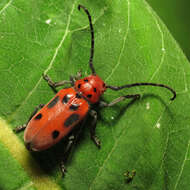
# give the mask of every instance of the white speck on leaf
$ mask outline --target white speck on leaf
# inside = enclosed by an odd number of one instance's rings
[[[160,126],[160,123],[157,123],[156,125],[156,129],[157,127],[159,130]]]
[[[44,22],[46,22],[46,24],[50,24],[52,20],[50,19],[48,19]]]
[[[150,103],[148,101],[146,104],[146,109],[149,110],[150,108]]]

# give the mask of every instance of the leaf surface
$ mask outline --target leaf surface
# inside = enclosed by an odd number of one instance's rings
[[[76,1],[72,0],[68,1],[35,1],[12,0],[0,2],[0,81],[1,85],[0,102],[1,107],[0,112],[1,116],[9,125],[2,123],[0,133],[0,142],[5,148],[10,158],[16,160],[25,171],[32,184],[38,189],[46,189],[52,187],[63,189],[100,190],[115,189],[141,189],[148,190],[159,189],[176,190],[181,189],[185,190],[189,188],[189,170],[190,120],[189,115],[190,109],[188,105],[189,101],[190,67],[189,63],[165,26],[147,3],[141,0],[120,0]],[[96,148],[89,138],[89,129],[90,122],[85,126],[80,140],[75,147],[69,160],[66,164],[68,171],[63,180],[59,170],[57,159],[62,148],[60,144],[51,151],[33,154],[23,149],[23,133],[17,135],[11,132],[13,128],[26,122],[31,113],[38,104],[48,102],[54,95],[42,77],[42,73],[48,74],[53,81],[68,80],[70,75],[74,75],[81,69],[84,76],[90,74],[88,63],[90,48],[90,35],[87,17],[83,11],[78,12],[77,7],[79,3],[87,7],[91,13],[95,32],[95,50],[94,65],[97,73],[109,85],[121,85],[139,82],[150,82],[166,84],[177,91],[177,97],[174,101],[170,101],[172,95],[167,89],[155,87],[137,87],[116,92],[108,90],[102,98],[108,102],[119,96],[129,94],[141,94],[141,99],[132,103],[129,99],[110,108],[99,110],[96,132],[102,143],[100,151]],[[123,174],[134,169],[137,172],[132,184],[126,184]],[[22,150],[22,158],[29,157],[29,159],[19,159],[19,150]],[[13,183],[10,177],[7,172],[7,182]],[[28,188],[21,184],[19,189]],[[15,176],[15,181],[20,180],[19,176]],[[6,186],[5,190],[14,189]],[[6,139],[5,131],[9,134]],[[4,155],[4,148],[0,149]],[[4,158],[0,156],[0,162]]]

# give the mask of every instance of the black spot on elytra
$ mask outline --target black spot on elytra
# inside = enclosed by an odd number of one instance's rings
[[[52,132],[52,138],[55,139],[59,136],[60,132],[59,134],[59,131],[55,130]]]
[[[40,113],[33,119],[38,120],[42,118],[42,114]]]
[[[81,84],[78,84],[78,88],[82,87],[81,86]]]
[[[79,108],[79,105],[77,104],[72,104],[69,108],[70,110],[75,111]]]
[[[88,79],[84,79],[85,82],[88,82]]]
[[[56,104],[59,100],[59,96],[56,96],[48,105],[48,106],[46,107],[51,108],[56,105]]]
[[[78,92],[76,95],[76,98],[80,99],[81,97]]]
[[[65,95],[62,100],[62,103],[66,104],[66,102],[67,104],[70,98],[68,95]]]
[[[98,91],[95,89],[97,88],[92,89],[94,90],[94,92]]]
[[[90,98],[92,97],[92,94],[88,94],[87,97]]]
[[[105,83],[103,83],[103,87],[105,87]]]
[[[72,125],[74,123],[79,120],[80,116],[78,114],[74,113],[71,115],[65,120],[64,125],[64,126],[68,127]]]

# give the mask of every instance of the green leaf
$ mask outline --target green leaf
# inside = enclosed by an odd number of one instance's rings
[[[171,0],[166,0],[168,1],[162,0],[158,0],[160,1],[154,0],[147,0],[147,1],[152,7],[160,17],[166,25],[171,33],[174,37],[179,43],[180,46],[189,60],[190,60],[190,47],[189,45],[190,41],[190,37],[189,32],[190,34],[190,28],[188,27],[190,23],[189,19],[190,15],[189,9],[190,3],[190,1],[186,0],[185,1]]]
[[[148,4],[143,0],[114,0],[110,1],[106,0],[87,1],[61,0],[53,1],[11,0],[0,2],[0,78],[1,84],[0,103],[1,107],[0,114],[3,119],[0,124],[0,143],[6,148],[0,150],[2,156],[8,150],[7,157],[20,165],[25,171],[27,180],[38,189],[79,189],[83,190],[116,189],[141,189],[145,190],[152,189],[185,190],[189,188],[189,163],[190,155],[189,151],[190,139],[189,131],[190,123],[188,102],[189,102],[190,67],[189,63],[165,26]],[[64,180],[61,176],[58,158],[63,149],[60,143],[49,151],[33,154],[24,149],[23,133],[17,135],[10,131],[17,126],[26,122],[34,108],[39,104],[48,102],[54,95],[50,88],[42,78],[42,73],[46,73],[55,81],[66,80],[82,68],[83,76],[91,73],[88,64],[90,49],[90,36],[88,20],[84,12],[76,10],[79,3],[87,7],[91,13],[95,32],[95,50],[94,65],[97,73],[108,85],[121,85],[139,82],[148,82],[161,83],[172,87],[177,93],[177,97],[174,101],[170,101],[172,94],[167,89],[155,87],[138,87],[115,92],[108,89],[103,98],[108,102],[119,96],[129,94],[142,94],[141,99],[131,103],[129,99],[110,108],[99,110],[96,132],[102,143],[99,151],[89,138],[88,124],[84,129],[82,135],[66,165],[68,170]],[[131,184],[126,184],[124,173],[136,169],[136,176]],[[7,182],[12,183],[12,177],[5,172],[1,178],[7,176]],[[20,189],[30,189],[24,186],[21,182]],[[15,181],[20,181],[19,175],[14,177]],[[15,167],[17,173],[20,167]],[[4,159],[0,155],[0,162]],[[12,189],[6,186],[5,190]],[[4,160],[4,164],[10,164]]]
[[[17,189],[21,186],[23,186],[29,189],[30,188],[31,190],[35,188],[31,187],[34,185],[32,184],[31,184],[27,175],[17,162],[13,159],[12,158],[7,149],[1,144],[0,143],[0,148],[1,156],[0,161],[1,159],[0,176],[0,188],[3,189]],[[15,177],[16,175],[16,179],[15,181]]]

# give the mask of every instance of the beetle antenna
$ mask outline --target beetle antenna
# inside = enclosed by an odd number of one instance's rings
[[[114,86],[106,85],[106,87],[116,91],[126,88],[128,88],[136,86],[154,86],[161,87],[165,88],[169,90],[173,93],[173,97],[171,98],[170,99],[170,100],[174,100],[176,97],[176,93],[172,88],[168,86],[163,84],[151,83],[132,83],[134,84],[129,84],[117,87],[118,86]]]
[[[78,7],[79,11],[81,7],[82,8],[88,16],[90,28],[91,36],[91,49],[90,54],[89,65],[93,75],[94,75],[96,74],[93,64],[94,48],[94,32],[92,23],[91,16],[87,8],[86,8],[82,5],[78,5]]]

